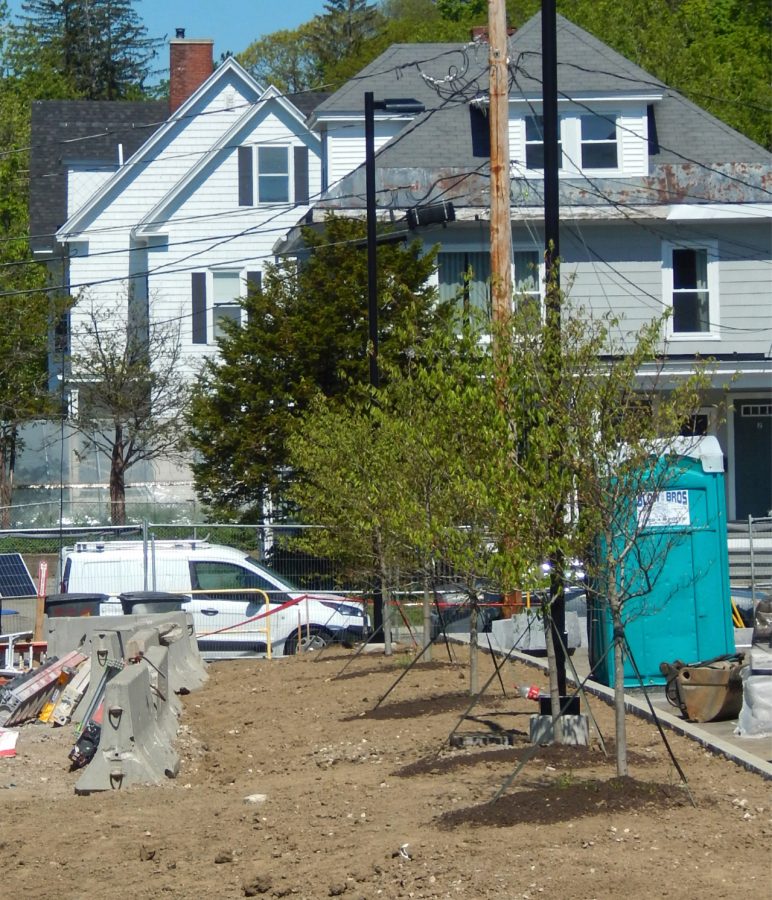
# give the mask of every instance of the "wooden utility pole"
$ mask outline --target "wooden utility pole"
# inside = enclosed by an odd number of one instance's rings
[[[512,305],[510,193],[510,177],[508,88],[509,84],[506,13],[504,0],[488,0],[490,129],[490,205],[491,297],[493,322],[495,327],[509,318]]]

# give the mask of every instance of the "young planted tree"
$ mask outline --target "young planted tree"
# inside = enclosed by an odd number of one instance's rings
[[[650,530],[646,505],[678,477],[680,454],[690,448],[677,436],[699,407],[705,375],[698,369],[692,377],[667,382],[661,359],[662,318],[633,333],[611,315],[595,318],[586,310],[565,307],[560,338],[560,377],[555,377],[553,360],[543,352],[545,335],[537,310],[527,306],[516,312],[495,337],[496,355],[487,351],[491,345],[467,336],[465,350],[455,329],[420,354],[414,366],[392,373],[373,407],[326,407],[310,411],[290,443],[292,464],[302,476],[292,493],[306,519],[329,527],[317,537],[329,554],[349,553],[363,561],[371,552],[373,531],[387,535],[393,558],[448,561],[459,571],[494,580],[504,590],[533,587],[541,577],[541,563],[548,558],[582,559],[597,603],[610,614],[613,624],[618,774],[627,775],[624,705],[625,626],[636,616],[653,613],[639,602],[662,574],[670,552],[682,538],[678,530]]]
[[[633,332],[611,314],[595,318],[589,311],[564,305],[560,338],[560,378],[554,378],[554,361],[543,352],[546,326],[539,327],[528,314],[513,316],[505,379],[506,417],[511,424],[513,478],[496,495],[501,503],[498,521],[515,523],[513,534],[500,536],[501,547],[521,538],[521,526],[526,525],[532,544],[555,558],[582,559],[596,602],[610,613],[613,624],[617,758],[618,775],[627,775],[624,698],[625,626],[633,617],[653,612],[636,602],[647,594],[665,569],[668,555],[682,536],[675,530],[661,531],[653,539],[645,510],[647,502],[678,478],[680,453],[686,448],[678,434],[699,408],[706,375],[699,365],[691,377],[667,381],[661,353],[664,316]],[[554,521],[558,510],[562,521]]]
[[[77,410],[68,423],[83,440],[83,452],[95,451],[109,459],[110,518],[113,525],[125,525],[127,473],[140,462],[175,458],[180,454],[190,386],[180,372],[181,346],[177,324],[137,322],[129,318],[127,303],[123,315],[89,304],[88,298],[81,297],[78,306],[86,312],[80,326],[72,335],[71,381],[79,386]]]
[[[496,411],[477,385],[485,349],[446,323],[419,345],[406,337],[404,343],[407,365],[386,367],[384,386],[369,397],[353,397],[339,403],[319,399],[304,413],[288,443],[290,463],[296,479],[289,493],[303,521],[325,526],[305,533],[305,548],[343,561],[360,578],[376,573],[380,577],[386,605],[401,576],[422,575],[424,586],[424,643],[430,640],[429,599],[437,563],[450,563],[471,592],[487,551],[485,536],[488,525],[484,485],[479,482],[476,461],[485,449],[483,438],[489,414]],[[472,664],[472,691],[476,691]]]

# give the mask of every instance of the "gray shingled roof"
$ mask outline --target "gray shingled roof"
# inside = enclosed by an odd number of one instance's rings
[[[487,46],[472,49],[464,62],[461,45],[428,44],[392,46],[318,108],[315,115],[361,111],[363,91],[372,90],[377,98],[408,95],[422,101],[427,109],[378,151],[375,161],[381,201],[395,208],[435,199],[453,199],[458,206],[487,205],[488,120],[468,102],[487,91]],[[653,199],[669,178],[674,191],[682,184],[688,199],[730,200],[734,202],[770,200],[763,188],[763,171],[772,161],[772,154],[678,94],[565,18],[558,16],[558,89],[567,96],[650,92],[663,98],[652,103],[653,127],[649,148],[651,175],[648,179],[628,179],[604,182],[604,189],[619,194],[639,189],[642,202],[673,202],[669,190],[663,189],[660,200]],[[510,58],[518,76],[511,95],[541,96],[541,21],[538,13],[510,38]],[[364,192],[361,168],[333,186],[320,205],[329,207],[360,206],[359,198]],[[450,65],[457,65],[458,77],[432,87],[423,75],[439,78],[448,75]],[[566,184],[565,197],[590,199],[579,180],[573,188]],[[417,193],[402,185],[421,185]],[[748,178],[749,191],[743,191],[743,178]],[[736,176],[724,177],[739,164]]]
[[[331,92],[311,91],[305,91],[294,94],[287,94],[286,97],[304,116],[309,116],[321,103],[325,101],[331,96]]]
[[[168,117],[168,102],[70,101],[35,101],[32,105],[29,203],[31,248],[37,252],[55,249],[54,233],[67,220],[67,163],[76,160],[103,163],[112,168],[118,162],[118,144],[122,145],[124,159],[128,159]]]
[[[483,43],[473,47],[459,43],[394,44],[318,107],[314,114],[320,117],[326,114],[363,113],[363,92],[372,90],[378,99],[409,97],[421,101],[428,109],[438,107],[438,99],[456,100],[487,92],[489,46]],[[564,93],[657,90],[665,87],[658,80],[562,16],[558,16],[558,88]],[[541,15],[536,14],[509,38],[510,61],[515,68],[519,92],[529,95],[541,95]],[[436,89],[427,79],[440,81]]]

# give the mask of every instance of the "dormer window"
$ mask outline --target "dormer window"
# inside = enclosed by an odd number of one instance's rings
[[[581,140],[581,169],[616,169],[618,165],[617,132],[617,120],[615,115],[606,116],[593,114],[589,114],[580,116]]]
[[[532,115],[525,118],[525,151],[526,165],[528,169],[544,170],[544,137],[543,116]],[[562,168],[562,144],[560,139],[557,146]]]
[[[612,105],[607,101],[592,103],[583,100],[575,103],[567,101],[560,106],[559,123],[559,171],[561,179],[570,179],[586,175],[596,177],[621,177],[643,176],[649,174],[649,116],[646,104],[638,101],[621,101]],[[542,177],[544,170],[544,139],[543,116],[528,105],[512,102],[510,106],[510,147],[513,170],[516,177]]]

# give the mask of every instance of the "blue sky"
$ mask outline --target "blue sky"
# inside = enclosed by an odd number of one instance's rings
[[[187,38],[213,38],[215,61],[224,51],[240,52],[255,40],[276,30],[294,28],[323,11],[324,0],[137,0],[133,6],[146,25],[150,37],[173,37],[177,27],[185,28]],[[21,9],[21,0],[9,0],[10,12],[16,15]],[[168,52],[160,50],[159,65],[168,68]]]

